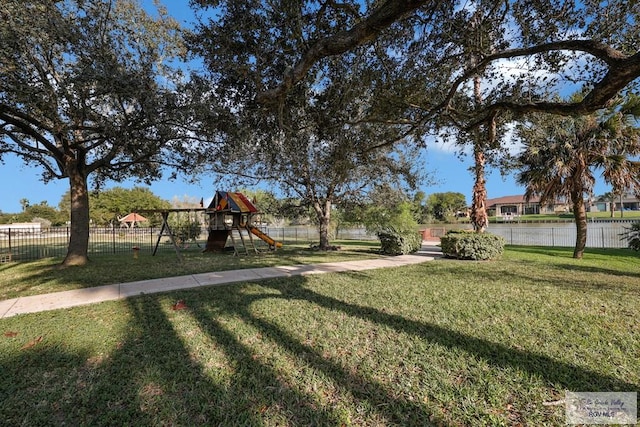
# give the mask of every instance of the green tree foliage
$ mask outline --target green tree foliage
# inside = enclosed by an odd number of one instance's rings
[[[418,223],[415,216],[415,202],[407,194],[387,185],[376,186],[369,196],[369,201],[365,204],[359,204],[359,218],[369,232],[378,235],[381,242],[381,249],[383,253],[396,255],[415,252],[420,248],[422,239],[418,232]]]
[[[27,203],[23,203],[23,208],[22,212],[11,214],[5,214],[0,216],[0,223],[23,222],[40,222],[44,227],[65,225],[66,216],[54,207],[48,205],[47,201],[43,201],[38,204],[30,204],[27,199],[21,199]]]
[[[120,187],[116,187],[102,191],[95,191],[90,193],[90,216],[92,224],[96,226],[120,226],[119,219],[132,212],[136,212],[141,210],[168,209],[172,207],[169,202],[158,197],[148,188],[139,186],[131,189],[127,189]],[[62,196],[58,206],[61,212],[69,212],[69,208],[71,201],[71,196],[69,191]],[[157,216],[144,214],[150,221],[150,225],[160,225],[161,219]]]
[[[136,212],[143,210],[168,209],[172,207],[168,201],[163,200],[154,194],[149,188],[139,187],[135,187],[132,189],[126,189],[119,187],[115,187],[105,191],[93,193],[90,196],[92,200],[91,217],[94,223],[101,225],[119,225],[118,220],[131,212]],[[144,213],[144,216],[148,218],[152,225],[159,225],[159,215],[155,215]]]
[[[625,227],[625,231],[620,236],[627,241],[629,248],[635,251],[640,251],[640,222],[635,222],[629,227]]]
[[[304,49],[304,39],[331,32],[336,25],[351,25],[358,16],[346,15],[317,16],[313,4],[303,5],[297,2],[267,3],[225,1],[216,3],[225,19],[207,22],[191,41],[192,48],[203,56],[209,68],[210,89],[199,91],[212,93],[229,101],[229,110],[235,112],[234,130],[224,123],[227,138],[222,173],[235,172],[240,175],[270,182],[286,195],[300,200],[302,204],[312,210],[320,235],[319,248],[329,248],[329,226],[334,205],[363,196],[379,181],[414,186],[418,178],[414,168],[417,155],[412,146],[405,144],[405,136],[398,128],[362,120],[370,104],[372,96],[371,88],[375,81],[384,83],[388,77],[383,66],[367,59],[375,54],[370,48],[352,55],[330,58],[319,62],[289,95],[286,103],[275,111],[257,107],[255,100],[259,90],[274,81],[293,57],[287,57],[286,51],[295,54],[295,48]],[[377,52],[389,61],[393,61],[393,52]],[[308,33],[300,34],[303,27]]]
[[[631,90],[637,86],[640,74],[638,8],[625,0],[607,2],[563,0],[557,1],[498,2],[486,0],[463,2],[408,1],[386,0],[366,3],[350,0],[339,2],[301,1],[243,2],[216,0],[195,0],[194,5],[213,8],[221,19],[200,26],[192,45],[203,56],[216,78],[216,91],[230,87],[224,98],[234,100],[234,105],[258,111],[263,119],[258,128],[276,130],[284,137],[310,126],[300,119],[302,111],[317,113],[310,106],[322,105],[316,99],[306,106],[299,102],[301,98],[311,99],[339,78],[346,84],[332,93],[339,98],[326,98],[333,102],[349,94],[348,88],[353,88],[362,96],[355,109],[339,105],[340,111],[358,111],[346,120],[350,123],[373,123],[393,128],[396,135],[411,136],[421,144],[430,135],[455,138],[461,145],[473,144],[476,184],[473,191],[473,225],[480,232],[486,225],[484,167],[497,161],[504,152],[498,142],[505,124],[535,111],[564,115],[591,113],[605,106],[622,90]],[[588,89],[581,100],[559,101],[553,96],[577,84]],[[343,66],[327,73],[328,65],[341,62]],[[388,144],[397,139],[380,138]],[[272,140],[269,145],[278,146],[277,140]],[[349,80],[354,74],[359,80]]]
[[[457,212],[466,212],[468,206],[465,197],[462,193],[454,192],[446,192],[442,193],[435,193],[428,196],[426,202],[426,208],[428,213],[437,220],[442,221],[452,221],[456,216]]]
[[[46,222],[48,226],[58,226],[66,224],[65,223],[66,216],[54,207],[48,205],[46,201],[40,203],[35,205],[29,205],[24,212],[19,215],[19,217],[24,218],[25,222],[32,222],[38,220],[43,223]]]
[[[422,238],[418,232],[418,224],[414,217],[412,204],[408,201],[404,201],[391,208],[373,208],[368,212],[367,225],[368,230],[377,234],[381,242],[381,251],[387,254],[396,255],[412,253],[420,249]]]
[[[257,99],[260,104],[278,106],[326,57],[355,55],[363,45],[394,51],[394,61],[386,65],[402,67],[403,77],[384,89],[386,107],[401,106],[413,123],[426,124],[444,115],[467,130],[486,122],[489,136],[496,114],[507,111],[515,113],[544,112],[566,115],[593,112],[603,107],[625,87],[634,85],[640,74],[638,8],[625,0],[615,0],[604,4],[597,0],[563,0],[551,3],[544,0],[511,3],[482,0],[468,2],[406,1],[387,0],[362,4],[353,0],[345,2],[288,1],[268,3],[280,20],[278,27],[272,27],[274,35],[287,39],[286,50],[274,46],[267,57],[256,56],[254,64],[266,78],[261,83]],[[585,83],[589,90],[584,98],[570,102],[549,100],[548,94],[556,94],[577,82]],[[227,17],[233,2],[214,0],[195,0],[196,5],[217,7],[221,15]],[[491,84],[483,84],[481,105],[470,101],[468,91],[476,78]],[[506,79],[505,64],[517,67],[511,79]],[[249,37],[245,41],[256,45],[258,40]],[[270,26],[270,21],[261,19],[262,26]],[[480,58],[477,53],[484,48],[488,49]],[[259,20],[270,11],[264,8]]]
[[[636,120],[640,98],[631,95],[624,102],[596,114],[574,117],[533,116],[529,122],[520,126],[517,132],[524,144],[525,149],[518,158],[520,169],[517,179],[519,183],[526,186],[525,197],[540,196],[541,203],[552,202],[562,198],[572,203],[577,233],[574,258],[582,258],[587,238],[587,220],[584,199],[592,196],[596,170],[601,171],[604,181],[612,185],[618,194],[626,188],[640,195],[640,163],[634,160],[640,153],[640,132]]]
[[[89,217],[89,199],[88,180],[90,176],[98,187],[107,180],[119,181],[132,176],[148,181],[161,177],[162,165],[181,166],[183,158],[193,152],[182,145],[184,136],[177,117],[183,103],[176,91],[172,78],[180,75],[165,64],[181,51],[178,24],[160,12],[158,19],[147,15],[134,0],[74,0],[54,1],[4,0],[0,6],[0,156],[10,153],[42,168],[44,181],[55,179],[69,179],[71,194],[70,214],[71,230],[68,251],[63,265],[84,264],[87,260]]]

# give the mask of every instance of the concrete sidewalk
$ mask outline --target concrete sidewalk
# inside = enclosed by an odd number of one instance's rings
[[[40,312],[127,298],[144,294],[148,294],[241,282],[254,281],[271,278],[299,276],[317,274],[351,271],[360,271],[380,268],[395,267],[426,262],[442,255],[439,247],[425,243],[417,254],[388,257],[380,259],[286,266],[257,268],[204,273],[183,276],[163,278],[89,288],[39,295],[30,296],[0,301],[0,319],[22,314]]]

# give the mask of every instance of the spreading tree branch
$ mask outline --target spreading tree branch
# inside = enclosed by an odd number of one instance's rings
[[[320,40],[311,46],[302,56],[298,63],[284,74],[281,84],[271,89],[265,90],[257,94],[256,101],[260,104],[266,105],[276,103],[298,82],[303,79],[306,74],[316,62],[327,57],[341,54],[375,39],[382,31],[423,5],[429,2],[429,0],[386,0],[366,18],[354,25],[351,29],[339,32],[332,36]]]

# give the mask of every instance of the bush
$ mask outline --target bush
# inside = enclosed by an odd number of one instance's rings
[[[177,226],[173,226],[172,229],[175,238],[178,244],[183,244],[189,241],[195,241],[200,236],[201,232],[201,226],[199,222],[195,221],[186,224],[182,224]]]
[[[420,249],[422,242],[422,236],[416,231],[397,231],[393,229],[388,229],[383,231],[379,231],[377,234],[381,242],[381,252],[385,254],[394,255],[398,255],[414,253]]]
[[[624,227],[625,231],[621,234],[622,238],[627,240],[628,246],[631,249],[635,251],[640,251],[640,222],[634,222],[630,228]]]
[[[490,260],[495,259],[501,256],[503,252],[505,243],[505,239],[499,236],[488,233],[476,233],[471,231],[461,230],[451,230],[446,235],[441,238],[441,246],[443,254],[448,257],[467,260]]]

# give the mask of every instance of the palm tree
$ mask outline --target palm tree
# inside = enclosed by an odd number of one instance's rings
[[[598,201],[605,202],[609,203],[610,217],[612,218],[614,217],[615,209],[615,202],[617,195],[613,192],[606,192],[606,193],[598,197]]]
[[[524,144],[525,149],[518,157],[520,171],[516,180],[526,187],[525,197],[528,201],[532,196],[539,196],[542,203],[564,199],[572,203],[577,232],[573,258],[582,258],[587,238],[587,222],[584,196],[591,196],[595,180],[594,175],[595,170],[601,170],[603,179],[613,187],[616,194],[627,189],[640,194],[640,164],[630,159],[640,154],[640,130],[637,126],[636,117],[640,115],[640,98],[631,95],[624,104],[615,106],[605,111],[579,117],[565,117],[536,115],[527,123],[519,126],[518,133]]]

